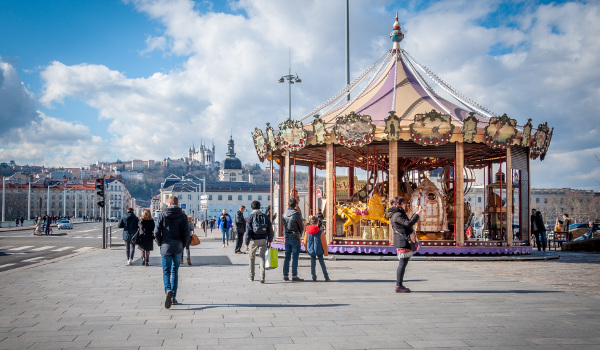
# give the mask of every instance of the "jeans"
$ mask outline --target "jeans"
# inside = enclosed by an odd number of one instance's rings
[[[326,268],[323,255],[313,256],[311,254],[311,270],[312,278],[315,279],[317,278],[316,273],[316,261],[317,257],[322,270],[324,278],[327,280],[329,277]]]
[[[183,255],[181,252],[180,254],[166,255],[161,255],[162,260],[163,278],[165,293],[169,290],[171,290],[173,294],[173,297],[175,297],[177,293],[178,281],[178,270],[180,266],[180,261]]]
[[[135,245],[132,240],[125,240],[126,250],[127,259],[129,260],[133,260],[134,259]]]
[[[290,238],[285,238],[285,255],[283,269],[283,276],[288,278],[289,274],[289,269],[290,257],[292,261],[292,277],[298,277],[298,261],[300,250],[300,239]]]
[[[543,250],[545,250],[547,245],[546,231],[539,231],[534,233],[536,239],[536,243],[538,251],[540,251],[543,247]]]
[[[229,239],[229,230],[226,228],[221,228],[222,236],[222,244],[225,244]]]
[[[238,231],[237,234],[236,246],[235,247],[235,252],[241,252],[241,250],[243,243],[244,236],[245,232],[243,231]]]
[[[261,280],[265,280],[265,257],[267,245],[267,239],[262,239],[258,240],[251,240],[249,244],[249,257],[250,261],[249,272],[249,277],[254,280],[255,272],[255,258],[256,252],[258,249],[259,257],[259,264],[260,268]]]
[[[396,286],[403,286],[403,277],[404,279],[405,270],[410,258],[399,258],[399,264],[397,268]]]

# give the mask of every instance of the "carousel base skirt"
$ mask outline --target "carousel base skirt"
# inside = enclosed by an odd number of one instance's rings
[[[532,246],[523,246],[509,247],[505,246],[487,247],[468,246],[466,247],[441,247],[425,246],[413,253],[416,255],[489,255],[527,255],[532,254]],[[350,254],[372,254],[395,255],[397,254],[395,247],[368,245],[329,245],[328,248],[329,253]],[[273,242],[271,247],[280,250],[285,250],[285,245],[281,242]],[[304,245],[301,245],[301,250],[305,251]]]

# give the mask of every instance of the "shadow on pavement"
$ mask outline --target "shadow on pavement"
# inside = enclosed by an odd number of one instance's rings
[[[447,293],[452,294],[450,293],[479,294],[525,294],[548,293],[564,293],[564,291],[539,290],[463,290],[449,290],[427,291],[419,291],[413,290],[412,293],[442,293],[446,294]]]
[[[312,308],[333,307],[348,306],[351,304],[212,304],[210,305],[206,305],[202,307],[192,307],[184,309],[171,309],[181,311],[198,310],[202,310],[221,307],[228,307],[226,308],[235,307],[241,307],[274,308],[279,308],[283,307],[288,308]],[[192,306],[201,304],[189,304],[181,303],[178,305],[187,305]]]

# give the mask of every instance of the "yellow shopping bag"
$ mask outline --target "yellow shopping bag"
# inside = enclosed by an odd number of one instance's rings
[[[274,248],[269,248],[267,251],[266,257],[265,258],[266,268],[271,268],[271,269],[279,267],[278,266],[278,250]]]

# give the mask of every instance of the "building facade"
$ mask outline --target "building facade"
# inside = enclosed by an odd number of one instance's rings
[[[215,167],[216,163],[215,158],[215,148],[214,143],[210,149],[201,142],[200,149],[196,150],[194,145],[191,146],[188,152],[188,156],[184,159],[188,165],[197,166],[207,168],[211,168]]]

